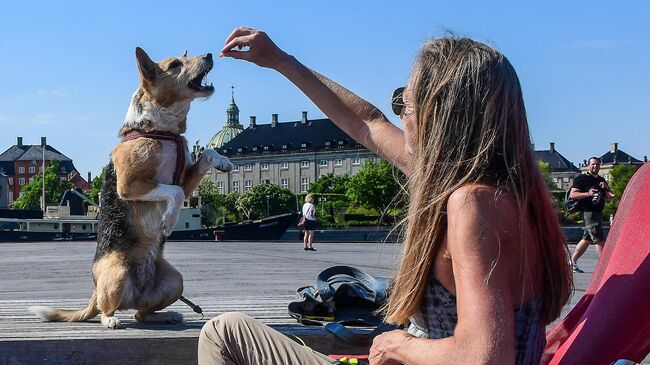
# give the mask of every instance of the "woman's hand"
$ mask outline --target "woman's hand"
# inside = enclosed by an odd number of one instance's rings
[[[266,67],[275,69],[281,63],[287,60],[290,56],[280,49],[269,37],[265,32],[245,27],[241,27],[234,30],[227,39],[223,48],[220,53],[221,56],[229,57],[246,60],[262,67]]]
[[[410,334],[403,330],[392,330],[394,331],[385,332],[375,337],[372,345],[370,349],[369,359],[370,365],[398,365],[401,363],[395,360],[397,350],[404,346],[412,337]]]

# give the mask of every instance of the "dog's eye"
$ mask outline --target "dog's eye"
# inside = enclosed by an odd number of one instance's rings
[[[178,60],[174,60],[176,61],[173,61],[169,64],[168,69],[173,69],[181,66],[184,64],[180,61]]]

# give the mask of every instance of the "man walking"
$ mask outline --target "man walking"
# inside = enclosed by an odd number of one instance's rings
[[[570,198],[580,202],[580,208],[583,213],[584,224],[585,224],[583,236],[576,246],[571,259],[571,266],[574,272],[584,272],[577,266],[577,260],[584,254],[591,241],[595,246],[599,258],[604,244],[602,229],[602,212],[606,201],[611,200],[614,195],[610,190],[608,185],[605,179],[598,175],[601,163],[600,157],[591,157],[588,162],[588,171],[584,174],[580,175],[574,179],[570,194]]]

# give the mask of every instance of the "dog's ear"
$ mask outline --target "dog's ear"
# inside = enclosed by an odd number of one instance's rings
[[[187,48],[181,56],[182,57],[187,57],[188,55],[188,51]]]
[[[157,74],[158,66],[154,61],[152,61],[145,51],[141,47],[136,47],[136,52],[135,50],[136,57],[138,64],[139,71],[143,79],[150,81],[154,80]]]

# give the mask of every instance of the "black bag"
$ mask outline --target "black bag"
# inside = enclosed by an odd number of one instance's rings
[[[325,326],[326,329],[345,341],[357,345],[368,345],[374,336],[384,331],[397,327],[385,324],[382,317],[375,312],[386,302],[389,282],[388,278],[382,277],[372,277],[355,268],[347,266],[333,266],[323,271],[318,275],[315,286],[305,286],[297,289],[297,300],[288,305],[288,313],[299,322],[303,324]],[[370,334],[363,336],[357,335],[344,326],[374,326],[378,327]]]
[[[570,193],[572,188],[570,188],[566,191],[564,199],[564,205],[565,211],[568,215],[569,214],[575,213],[581,211],[582,207],[581,208],[581,203],[579,200],[575,200],[570,198]]]

